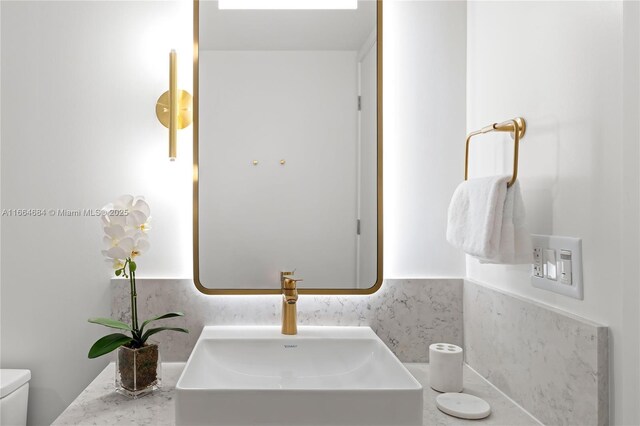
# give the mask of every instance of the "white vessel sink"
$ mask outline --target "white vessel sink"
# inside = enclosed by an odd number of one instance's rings
[[[299,327],[298,335],[292,336],[281,335],[279,327],[208,326],[204,328],[177,384],[176,425],[223,425],[227,426],[258,425],[368,426],[379,425],[389,426],[422,425],[422,387],[369,327]]]

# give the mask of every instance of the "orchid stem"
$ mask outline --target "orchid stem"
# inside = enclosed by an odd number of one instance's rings
[[[134,293],[135,319],[135,329],[137,333],[139,330],[138,315],[137,296],[137,292],[135,275],[135,271],[131,272],[132,276]]]
[[[135,272],[131,271],[131,260],[132,259],[128,258],[125,264],[125,268],[128,264],[129,268],[129,276],[131,291],[131,306],[132,328],[134,332],[134,338],[138,331],[137,301],[137,295],[135,279]]]

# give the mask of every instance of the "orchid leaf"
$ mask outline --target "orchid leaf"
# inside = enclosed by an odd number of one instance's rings
[[[123,322],[115,320],[108,318],[92,318],[88,320],[88,322],[102,325],[107,327],[124,330],[131,331],[131,326]]]
[[[144,334],[142,337],[142,342],[146,342],[149,337],[153,335],[162,331],[176,331],[185,333],[189,333],[190,332],[186,329],[182,328],[166,327],[157,327],[159,328],[154,328],[150,329],[146,332]]]
[[[163,315],[153,318],[150,319],[143,322],[140,328],[140,332],[141,331],[145,328],[145,326],[154,321],[170,318],[182,316],[185,315],[181,312],[170,312]]]
[[[126,335],[119,333],[115,333],[103,337],[94,343],[90,349],[87,357],[91,359],[99,357],[108,353],[116,349],[121,346],[125,345],[131,342],[132,338]]]

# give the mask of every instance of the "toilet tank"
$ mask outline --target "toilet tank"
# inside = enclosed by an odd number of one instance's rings
[[[22,426],[26,425],[28,400],[29,382],[31,375],[30,370],[12,369],[0,369],[0,425],[5,426]]]

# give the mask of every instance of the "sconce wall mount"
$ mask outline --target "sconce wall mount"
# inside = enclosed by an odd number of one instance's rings
[[[175,50],[170,51],[169,84],[169,90],[163,93],[158,99],[156,105],[156,115],[161,124],[169,129],[169,157],[173,162],[177,155],[177,130],[187,128],[192,122],[192,95],[186,91],[177,89],[177,56]]]

